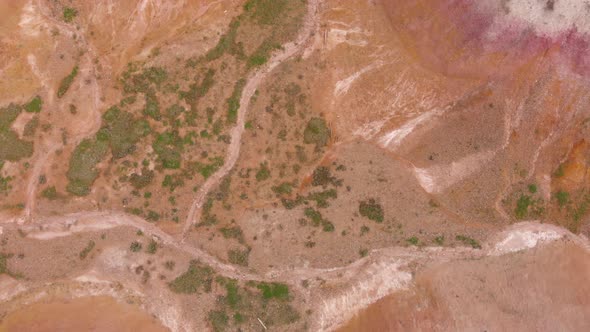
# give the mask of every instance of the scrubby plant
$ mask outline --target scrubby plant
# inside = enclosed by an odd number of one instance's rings
[[[455,239],[465,244],[466,245],[468,245],[475,249],[480,249],[482,248],[478,241],[474,239],[464,235],[457,235]]]
[[[67,76],[63,78],[59,85],[57,93],[57,97],[60,98],[64,96],[69,89],[78,73],[79,68],[78,65],[75,65],[72,70]]]
[[[75,8],[69,7],[64,7],[63,12],[63,20],[67,23],[71,23],[78,14],[78,12]]]
[[[384,213],[383,209],[379,203],[375,199],[371,198],[364,201],[359,202],[359,211],[360,215],[374,221],[380,223],[384,221]]]
[[[330,130],[327,125],[324,119],[320,118],[313,118],[308,122],[304,132],[304,144],[314,144],[318,147],[323,147],[328,144],[331,136]]]
[[[175,293],[190,294],[196,293],[202,290],[206,292],[210,292],[214,275],[214,271],[209,267],[193,259],[190,263],[187,271],[176,278],[168,284],[169,288]]]

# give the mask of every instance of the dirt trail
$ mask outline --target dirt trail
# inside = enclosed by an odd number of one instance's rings
[[[244,131],[244,126],[249,105],[251,99],[260,84],[269,73],[280,64],[290,58],[303,49],[314,33],[318,24],[317,12],[319,0],[308,0],[308,10],[303,27],[296,41],[285,44],[282,51],[274,55],[270,60],[268,64],[250,76],[243,90],[240,100],[240,106],[238,110],[238,118],[236,126],[231,131],[231,142],[225,160],[224,166],[208,179],[198,191],[192,204],[187,217],[183,231],[183,242],[186,237],[192,225],[196,224],[200,218],[202,207],[209,192],[229,173],[236,163],[240,152],[242,135]]]

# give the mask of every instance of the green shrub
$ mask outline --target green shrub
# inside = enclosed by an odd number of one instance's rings
[[[118,107],[114,106],[109,108],[102,118],[103,122],[102,126],[97,135],[97,139],[109,142],[112,152],[113,158],[118,159],[126,156],[135,151],[136,143],[143,137],[147,136],[151,131],[149,124],[146,120],[136,120],[129,112],[121,111]]]
[[[95,246],[95,242],[92,240],[90,240],[87,245],[79,254],[80,259],[83,260],[85,259]]]
[[[155,254],[157,251],[158,246],[157,242],[152,239],[149,243],[147,247],[146,252],[150,254]]]
[[[312,208],[306,208],[304,211],[304,215],[309,218],[310,218],[313,226],[317,227],[321,225],[322,226],[322,230],[326,232],[331,232],[335,230],[335,226],[329,221],[324,218],[320,212]]]
[[[15,161],[32,156],[33,152],[33,143],[28,141],[22,140],[17,136],[19,135],[10,128],[12,124],[22,111],[22,107],[15,104],[11,104],[6,107],[0,109],[0,162],[8,160],[9,161]]]
[[[69,182],[66,189],[71,193],[78,196],[84,196],[90,194],[90,188],[98,176],[99,174],[95,167],[104,157],[108,150],[108,145],[106,142],[98,140],[85,139],[76,147],[71,157],[67,174]]]
[[[217,311],[213,311],[209,312],[208,317],[209,321],[211,324],[214,332],[219,332],[226,331],[227,328],[229,323],[229,318],[225,312],[224,311],[216,310]]]
[[[304,131],[304,144],[314,144],[318,147],[323,147],[327,145],[330,139],[331,134],[329,129],[324,119],[320,118],[312,118],[308,123]]]
[[[160,105],[155,93],[151,92],[149,92],[145,94],[145,107],[143,111],[143,114],[157,121],[161,121]]]
[[[186,272],[179,276],[169,283],[169,287],[174,293],[193,294],[203,290],[207,292],[211,291],[211,285],[213,280],[214,272],[210,267],[200,263],[200,262],[194,260],[191,261],[188,269]]]
[[[144,69],[143,74],[146,79],[152,83],[153,83],[158,86],[159,86],[168,79],[168,75],[165,69],[158,67],[149,67]]]
[[[233,264],[244,266],[248,266],[249,250],[241,250],[233,249],[228,251],[228,261]]]
[[[181,167],[181,164],[183,148],[184,143],[177,131],[167,131],[157,135],[155,141],[151,144],[158,157],[158,161],[160,161],[163,167],[167,169],[177,169]]]
[[[536,184],[529,184],[528,187],[529,192],[532,194],[536,193],[537,192],[537,188]]]
[[[212,61],[218,59],[226,53],[228,53],[232,55],[243,56],[243,48],[242,44],[236,42],[237,32],[240,25],[239,20],[234,20],[230,23],[229,30],[226,34],[221,36],[216,46],[212,49],[204,56],[207,61]]]
[[[141,251],[142,247],[142,244],[136,241],[133,241],[130,245],[130,250],[133,252],[137,252]]]
[[[441,246],[444,244],[445,238],[444,236],[438,236],[434,238],[433,242],[438,245]]]
[[[24,107],[27,112],[34,113],[38,113],[41,111],[42,107],[42,102],[43,104],[41,97],[37,95],[30,101],[25,105],[24,106]]]
[[[27,122],[24,128],[23,132],[23,136],[26,137],[30,137],[34,136],[39,126],[40,121],[38,116],[34,116],[31,120]]]
[[[313,227],[314,226],[320,226],[323,219],[323,218],[320,212],[312,208],[306,208],[304,211],[304,215],[309,218],[311,219]]]
[[[153,171],[146,167],[143,167],[141,173],[142,174],[134,173],[130,175],[129,180],[131,184],[134,188],[139,190],[140,189],[144,188],[149,185],[152,181],[155,175],[154,171]]]
[[[267,163],[262,163],[261,162],[260,167],[256,174],[256,180],[259,182],[264,181],[270,178],[271,177],[271,173],[269,167],[268,169]]]
[[[455,239],[465,244],[466,245],[468,245],[475,249],[480,249],[482,248],[478,241],[472,238],[462,235],[457,235]]]
[[[263,42],[254,52],[248,59],[247,64],[248,68],[257,67],[263,65],[267,62],[271,55],[272,51],[276,50],[281,48],[281,45],[273,41],[274,37],[270,37]]]
[[[315,169],[312,175],[312,185],[315,186],[325,186],[331,183],[332,179],[329,168],[325,167],[322,166]]]
[[[559,178],[564,176],[565,174],[564,164],[560,164],[553,174],[554,177]]]
[[[244,9],[248,16],[252,19],[259,24],[264,25],[269,25],[276,24],[280,23],[281,18],[283,18],[288,8],[288,0],[248,0],[244,5]]]
[[[72,70],[68,76],[64,77],[60,83],[57,93],[57,97],[59,98],[63,97],[70,87],[78,73],[79,68],[78,65],[75,65]]]
[[[280,184],[280,185],[272,187],[273,192],[274,192],[278,195],[286,195],[291,194],[293,186],[294,185],[288,182],[284,182]]]
[[[516,207],[515,210],[515,215],[517,219],[521,219],[525,218],[528,214],[529,206],[530,206],[534,203],[532,198],[530,196],[526,195],[521,195],[517,201]]]
[[[555,197],[557,200],[559,207],[562,208],[569,202],[569,193],[562,190],[559,190],[555,195]]]
[[[12,189],[12,187],[11,183],[13,179],[14,178],[10,176],[4,177],[0,175],[0,194],[7,195],[9,194]],[[2,162],[0,162],[0,167],[2,164]],[[1,166],[0,169],[1,171]]]
[[[410,244],[415,246],[418,245],[419,241],[420,240],[416,237],[415,236],[411,237],[407,239],[406,238],[406,242],[408,242]]]
[[[236,227],[225,227],[220,229],[221,234],[222,232],[223,237],[227,239],[232,238],[238,240],[239,242],[243,242],[243,233],[240,227],[238,226],[234,226]]]
[[[184,185],[184,180],[183,180],[181,175],[177,174],[173,175],[167,174],[164,178],[162,183],[162,187],[165,188],[169,188],[170,192],[174,192],[177,187],[180,187]]]
[[[146,220],[153,222],[155,222],[159,221],[161,216],[157,212],[150,210],[149,209],[147,216],[146,215]]]
[[[64,7],[63,12],[63,20],[67,23],[71,23],[74,19],[77,16],[78,12],[75,8],[68,7]]]
[[[262,282],[257,285],[257,287],[261,292],[263,299],[267,300],[274,299],[285,300],[289,300],[289,289],[286,284],[278,283],[272,282],[274,283],[268,283]]]
[[[384,218],[384,214],[383,210],[381,206],[375,199],[372,198],[365,201],[361,201],[359,204],[359,211],[360,215],[369,219],[375,221],[379,223],[383,222]]]
[[[239,107],[240,107],[240,101],[243,90],[246,84],[246,79],[239,79],[235,84],[234,89],[231,96],[227,99],[228,109],[227,118],[227,122],[235,124],[237,120]]]
[[[321,208],[325,208],[329,206],[328,201],[329,198],[334,199],[338,198],[338,192],[334,189],[330,189],[328,190],[310,193],[304,198],[311,201],[315,201],[318,207]]]
[[[56,199],[58,196],[56,188],[53,186],[52,186],[45,189],[41,192],[41,196],[47,199],[52,200]]]

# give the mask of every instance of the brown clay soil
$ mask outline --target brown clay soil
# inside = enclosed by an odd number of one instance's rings
[[[24,307],[6,316],[0,324],[0,331],[13,332],[20,331],[24,332],[77,331],[134,331],[163,332],[168,330],[158,323],[154,318],[147,315],[134,306],[124,303],[120,303],[109,297],[88,297],[69,300],[56,300],[48,302],[36,303]]]

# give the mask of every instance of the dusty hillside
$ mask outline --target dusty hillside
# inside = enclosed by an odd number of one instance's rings
[[[175,331],[214,330],[348,330],[582,330],[588,327],[588,305],[583,296],[590,225],[588,99],[588,9],[584,1],[220,0],[52,1],[46,0],[0,2],[0,260],[1,329],[30,328],[37,311],[77,312],[115,300],[134,320],[128,324]],[[96,319],[91,312],[76,321],[70,313],[60,321],[71,329]],[[113,311],[112,322],[121,321]]]

